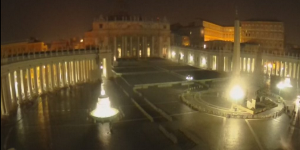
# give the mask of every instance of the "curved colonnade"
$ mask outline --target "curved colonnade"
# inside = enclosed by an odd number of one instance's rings
[[[62,53],[59,54],[57,53],[53,55],[41,58],[37,57],[30,59],[25,60],[15,59],[15,61],[7,62],[3,66],[1,63],[1,117],[7,116],[20,104],[32,99],[37,96],[65,87],[72,86],[76,84],[84,83],[89,82],[93,82],[99,80],[100,74],[97,60],[99,54],[94,51],[89,53],[85,52],[77,54],[71,53],[67,55]]]
[[[284,77],[290,76],[293,79],[299,80],[300,76],[300,54],[275,54],[264,52],[260,54],[253,52],[245,52],[241,51],[240,60],[240,66],[241,72],[249,73],[260,72],[266,74]],[[217,50],[202,50],[184,47],[172,46],[169,55],[168,59],[181,63],[186,64],[200,68],[228,72],[232,71],[232,52],[223,50],[215,51]]]

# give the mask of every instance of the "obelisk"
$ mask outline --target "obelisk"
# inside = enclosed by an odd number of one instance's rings
[[[238,18],[238,14],[236,9],[236,18],[234,24],[234,44],[233,61],[233,65],[232,72],[234,77],[239,77],[240,73],[240,22]]]

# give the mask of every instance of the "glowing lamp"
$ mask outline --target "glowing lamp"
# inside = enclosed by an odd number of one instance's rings
[[[194,56],[190,55],[190,61],[193,61],[193,57]]]
[[[230,93],[230,97],[236,100],[242,99],[245,95],[244,91],[243,90],[239,85],[235,85],[231,90]]]
[[[188,81],[193,80],[193,77],[189,75],[186,77],[186,80],[190,80]]]
[[[286,86],[281,82],[277,84],[277,88],[282,89]]]
[[[173,56],[171,57],[173,57],[177,54],[173,51],[171,55]]]
[[[183,59],[184,56],[181,52],[181,58],[179,59]]]
[[[202,58],[202,64],[206,64],[206,59],[204,58]]]
[[[270,62],[268,65],[269,68],[272,68],[272,64]]]

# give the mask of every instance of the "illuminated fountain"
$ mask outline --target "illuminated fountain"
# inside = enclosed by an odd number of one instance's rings
[[[95,109],[94,110],[90,112],[90,116],[96,121],[106,122],[110,122],[111,121],[117,117],[119,113],[119,110],[111,107],[109,98],[105,93],[104,86],[102,82],[101,87],[101,93],[99,97],[98,96],[98,101]]]

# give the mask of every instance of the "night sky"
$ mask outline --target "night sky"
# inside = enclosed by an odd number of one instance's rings
[[[101,14],[107,14],[113,10],[114,0],[1,0],[1,43],[21,41],[33,36],[43,41],[49,42],[53,40],[79,36],[83,37],[84,32],[91,29],[92,21]],[[300,0],[236,0],[236,2],[232,0],[127,0],[128,7],[128,12],[133,15],[141,15],[147,17],[161,17],[166,16],[171,23],[178,23],[187,24],[197,18],[202,18],[217,24],[224,25],[229,25],[233,26],[235,15],[235,5],[238,6],[240,20],[256,19],[265,20],[276,20],[283,21],[285,25],[286,42],[300,45]]]

